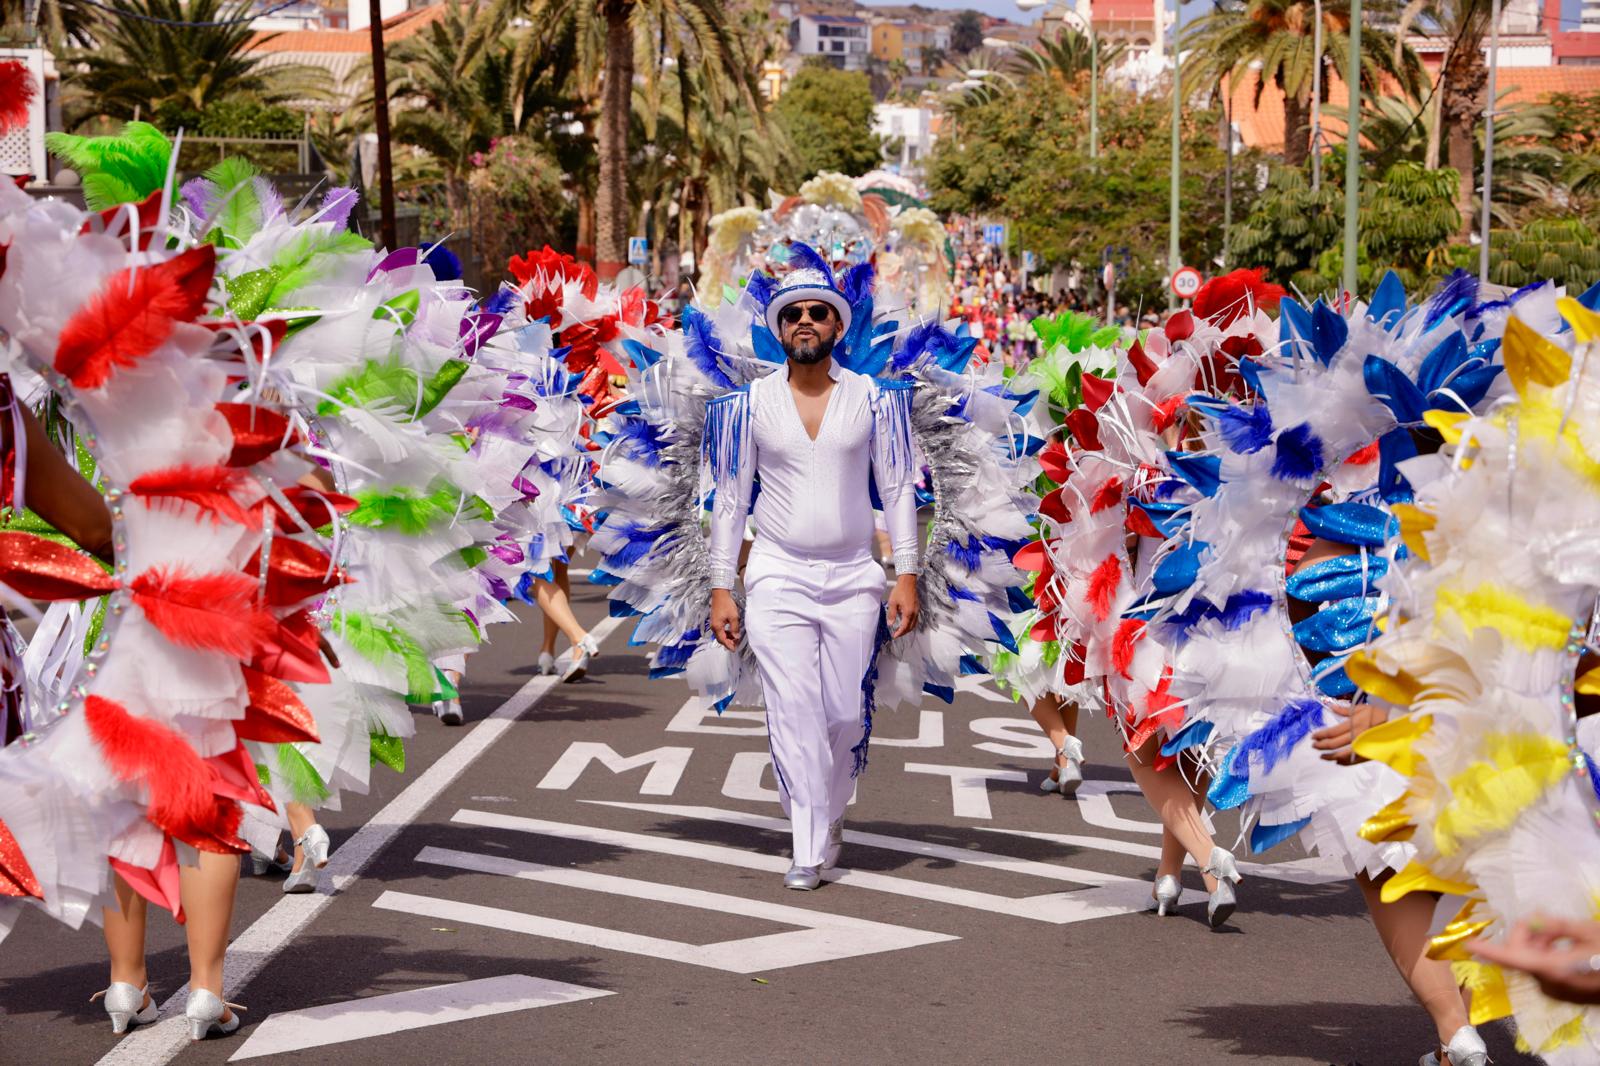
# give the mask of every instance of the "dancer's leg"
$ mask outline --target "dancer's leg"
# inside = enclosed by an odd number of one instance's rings
[[[1159,756],[1160,740],[1152,736],[1137,752],[1125,756],[1135,781],[1160,819],[1166,831],[1193,857],[1202,874],[1208,891],[1216,891],[1216,879],[1203,871],[1209,861],[1214,842],[1200,813],[1199,796],[1174,765],[1159,772],[1154,767],[1154,761]],[[1169,852],[1164,838],[1161,874],[1177,875],[1182,855],[1174,856],[1178,861],[1169,868]]]
[[[119,908],[103,908],[104,934],[110,960],[110,981],[130,984],[137,988],[144,988],[148,982],[145,958],[145,937],[148,908],[148,902],[130,887],[120,875],[114,875],[114,887]],[[149,1004],[148,994],[144,1002]]]
[[[555,582],[535,578],[534,584],[537,603],[545,615],[547,626],[553,625],[575,645],[579,644],[586,635],[586,631],[576,618],[571,608],[567,593]],[[546,650],[553,650],[555,642],[553,636],[546,642]]]
[[[198,867],[180,866],[180,889],[186,920],[185,926],[190,962],[190,989],[203,988],[223,999],[223,959],[229,935],[240,862],[235,855],[200,852]],[[232,1014],[225,1009],[221,1020],[226,1023]]]
[[[316,821],[316,814],[308,805],[291,801],[285,804],[285,814],[290,827],[291,837],[295,842],[293,861],[293,870],[297,871],[302,869],[305,860],[304,849],[298,842]]]
[[[821,633],[819,664],[831,762],[828,825],[843,818],[856,785],[854,751],[864,736],[862,683],[872,660],[883,600],[883,569],[876,561],[863,564],[856,590],[839,602],[830,599],[818,609]]]
[[[1375,926],[1387,952],[1416,999],[1430,1015],[1442,1045],[1448,1043],[1457,1030],[1470,1023],[1463,992],[1455,980],[1449,963],[1427,958],[1425,954],[1437,899],[1429,893],[1413,892],[1392,903],[1381,901],[1382,885],[1388,875],[1375,880],[1362,876],[1357,878]]]

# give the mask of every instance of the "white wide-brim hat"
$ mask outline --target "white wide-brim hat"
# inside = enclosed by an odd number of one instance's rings
[[[851,308],[844,296],[821,271],[807,268],[793,271],[786,276],[766,307],[766,324],[775,337],[780,335],[780,315],[783,309],[793,304],[803,302],[824,302],[832,306],[842,322],[842,332],[847,332],[851,324]]]

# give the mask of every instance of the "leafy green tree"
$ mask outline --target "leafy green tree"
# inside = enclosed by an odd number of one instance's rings
[[[1063,27],[1053,38],[1041,40],[1034,48],[1022,50],[1013,54],[1005,66],[1017,74],[1048,73],[1064,84],[1073,84],[1080,76],[1091,73],[1095,39],[1073,28]],[[1098,41],[1099,67],[1102,78],[1126,52],[1126,43],[1102,38]]]
[[[1101,156],[1095,161],[1088,157],[1088,85],[1084,77],[1064,86],[1054,73],[1041,73],[970,96],[952,111],[953,130],[937,144],[927,167],[935,211],[1010,218],[1016,246],[1036,252],[1044,266],[1079,267],[1086,275],[1097,275],[1105,248],[1128,249],[1130,263],[1119,281],[1119,303],[1125,306],[1164,306],[1162,285],[1167,241],[1170,150],[1169,103],[1156,96],[1142,97],[1108,86],[1101,91]],[[1207,265],[1222,251],[1225,163],[1214,137],[1218,114],[1194,108],[1185,116],[1180,239],[1187,260]],[[1234,196],[1239,211],[1247,211],[1254,193],[1254,156],[1245,155],[1234,169]]]
[[[246,48],[255,33],[246,21],[222,26],[177,26],[105,14],[95,19],[90,32],[94,46],[71,53],[66,96],[70,127],[98,117],[120,120],[153,116],[164,106],[203,111],[225,99],[247,98],[271,105],[325,94],[330,87],[326,70],[300,65],[266,65]],[[246,12],[249,3],[220,0],[118,0],[124,10],[173,23],[226,21]]]
[[[1342,72],[1343,57],[1348,54],[1349,0],[1330,0],[1323,4],[1322,54],[1315,52],[1315,8],[1309,0],[1230,0],[1183,28],[1183,48],[1190,54],[1184,63],[1183,82],[1188,85],[1220,85],[1225,78],[1241,85],[1257,73],[1257,99],[1266,83],[1275,85],[1284,95],[1284,163],[1299,166],[1309,155],[1309,117],[1314,74],[1319,61]],[[1375,93],[1385,91],[1381,79],[1387,76],[1398,82],[1403,93],[1418,97],[1425,82],[1422,64],[1409,49],[1395,47],[1395,37],[1368,22],[1362,26],[1362,89]]]
[[[977,12],[969,9],[959,12],[951,22],[951,50],[957,54],[964,55],[975,51],[983,46],[983,17]]]
[[[836,171],[856,176],[874,169],[881,160],[881,141],[871,130],[874,103],[865,73],[838,70],[823,64],[808,64],[799,70],[772,110],[776,122],[785,130],[794,147],[799,168],[792,181],[796,184],[822,171]]]
[[[1567,286],[1569,292],[1582,291],[1600,279],[1600,235],[1595,227],[1577,217],[1537,219],[1518,231],[1493,231],[1489,278],[1493,283],[1513,287],[1520,287],[1535,281],[1550,279]],[[1475,248],[1470,251],[1475,269],[1477,253]]]
[[[1343,229],[1342,150],[1336,150],[1320,190],[1313,192],[1302,168],[1277,167],[1243,223],[1234,229],[1233,250],[1239,264],[1265,266],[1271,279],[1311,296],[1338,290],[1343,273],[1342,238]],[[1358,232],[1358,286],[1368,292],[1386,270],[1394,270],[1410,292],[1421,292],[1452,268],[1449,242],[1460,222],[1454,204],[1455,172],[1447,168],[1430,170],[1415,162],[1401,161],[1381,176],[1363,177]]]

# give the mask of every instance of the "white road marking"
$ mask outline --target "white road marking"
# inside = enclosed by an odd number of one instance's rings
[[[1060,925],[1141,911],[1147,907],[1150,895],[1148,882],[1123,877],[1102,886],[1074,892],[1057,892],[1021,898],[953,887],[934,882],[838,867],[822,873],[823,880],[862,889]],[[788,860],[780,856],[674,838],[464,809],[453,815],[452,822],[496,829],[503,829],[706,861],[733,867],[780,874],[788,868]],[[1186,903],[1204,900],[1204,895],[1190,891]]]
[[[519,974],[501,976],[426,987],[270,1015],[228,1061],[234,1062],[500,1014],[545,1007],[613,995],[613,992]]]
[[[846,842],[995,870],[1090,886],[1109,886],[1126,883],[1129,879],[1122,876],[1081,868],[1017,858],[1000,854],[854,830],[845,829]],[[710,807],[613,801],[586,800],[580,802],[661,815],[701,819],[789,833],[790,827],[786,819]]]
[[[656,748],[633,756],[623,756],[607,744],[598,742],[573,742],[535,787],[541,789],[568,790],[591,763],[598,762],[613,774],[620,774],[647,766],[650,768],[639,788],[640,795],[669,796],[673,794],[693,752],[693,748],[672,746]]]
[[[721,791],[725,797],[744,801],[777,804],[781,803],[781,797],[776,787],[768,787],[765,780],[771,770],[772,760],[770,751],[736,752],[731,760]],[[855,805],[858,795],[858,785],[853,785],[849,805]]]
[[[1017,758],[1053,760],[1057,751],[1032,718],[1007,717],[975,718],[968,723],[972,732],[992,739],[973,745],[977,750]]]
[[[1028,776],[1025,772],[984,768],[907,762],[903,767],[906,772],[947,776],[950,782],[952,813],[958,817],[989,819],[993,817],[986,784],[991,780],[1027,782]]]
[[[763,737],[767,735],[764,710],[728,709],[719,714],[709,702],[699,697],[691,697],[679,709],[665,727],[666,732],[735,736]],[[885,736],[875,732],[871,744],[889,747],[932,748],[943,747],[945,740],[943,711],[921,709],[918,713],[918,731],[914,737],[906,738]],[[890,715],[879,718],[880,731],[885,721],[894,717]]]
[[[1087,822],[1096,827],[1118,831],[1159,835],[1164,831],[1160,822],[1124,818],[1116,814],[1108,798],[1111,793],[1122,793],[1142,797],[1142,793],[1136,784],[1130,781],[1085,780],[1080,786],[1076,794],[1081,816]]]
[[[649,900],[797,926],[797,930],[708,944],[693,944],[509,910],[387,890],[372,906],[457,923],[467,923],[742,974],[749,974],[957,940],[957,936],[841,916],[668,884],[525,862],[498,856],[428,847],[419,854],[417,861],[619,896],[631,900]]]
[[[532,677],[486,719],[467,732],[452,748],[413,781],[332,854],[319,892],[303,895],[285,895],[228,946],[224,968],[224,998],[234,1000],[255,975],[331,903],[336,894],[354,884],[371,860],[467,769],[505,734],[512,724],[561,682],[558,676]],[[189,986],[185,985],[161,1004],[162,1021],[135,1031],[99,1060],[99,1066],[164,1066],[189,1044],[189,1033],[182,1014]],[[622,620],[607,617],[590,631],[597,641],[604,641]]]
[[[1352,879],[1337,859],[1314,856],[1306,858],[1269,864],[1240,861],[1237,866],[1243,874],[1305,885],[1336,883]],[[1155,859],[1159,859],[1160,849],[1154,846],[1130,844],[1088,837],[983,826],[978,828],[984,831],[1040,840],[1077,847],[1092,847]],[[1194,865],[1192,858],[1185,861],[1187,865]]]

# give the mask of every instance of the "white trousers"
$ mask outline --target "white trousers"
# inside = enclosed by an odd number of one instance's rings
[[[746,566],[746,629],[762,679],[771,753],[783,811],[791,819],[794,864],[817,867],[822,860],[830,824],[843,817],[855,787],[853,750],[863,738],[862,683],[871,660],[884,592],[885,572],[870,556],[849,563],[798,560],[758,541]]]

